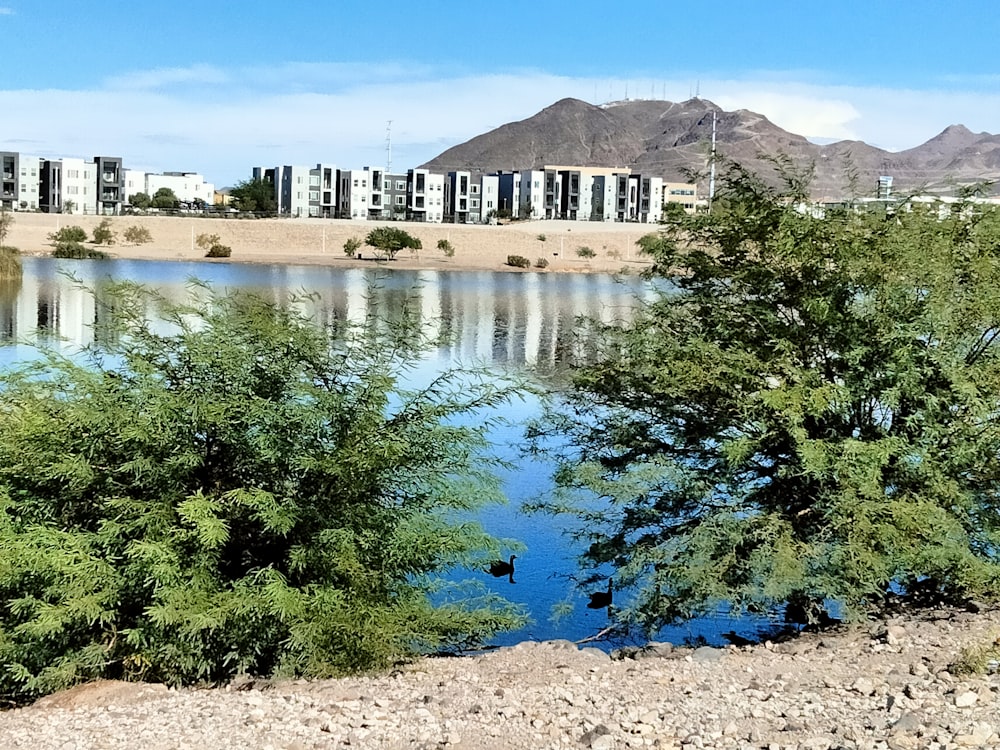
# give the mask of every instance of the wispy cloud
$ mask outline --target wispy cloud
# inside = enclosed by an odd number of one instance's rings
[[[15,15],[14,9],[7,7],[0,6],[0,16],[8,16]]]
[[[5,114],[0,149],[27,151],[22,142],[31,139],[31,153],[42,155],[90,156],[100,153],[122,155],[128,167],[153,171],[196,170],[220,185],[246,178],[254,165],[333,163],[344,168],[385,165],[390,137],[393,168],[405,169],[429,160],[445,149],[505,123],[523,119],[562,98],[573,97],[596,103],[628,97],[682,101],[694,94],[691,78],[644,79],[571,78],[530,70],[488,74],[447,73],[426,64],[292,63],[235,69],[207,65],[140,70],[110,79],[89,90],[0,90],[0,110]],[[855,138],[892,151],[917,146],[955,122],[976,130],[994,129],[1000,98],[995,85],[981,81],[917,91],[836,85],[802,71],[748,75],[738,79],[700,79],[696,92],[728,110],[748,109],[762,114],[781,127],[819,142]]]

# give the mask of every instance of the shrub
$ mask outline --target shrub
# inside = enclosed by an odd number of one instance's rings
[[[435,388],[408,390],[399,381],[426,353],[416,325],[389,330],[316,324],[294,311],[248,294],[217,295],[205,290],[188,303],[170,303],[131,283],[102,288],[102,317],[112,335],[99,337],[86,361],[53,353],[0,375],[0,587],[7,605],[0,608],[0,697],[6,707],[88,679],[111,677],[181,684],[223,681],[238,673],[327,676],[384,667],[414,655],[481,643],[499,631],[521,626],[525,618],[499,597],[435,597],[441,577],[456,568],[478,573],[499,544],[466,515],[501,498],[498,462],[487,454],[489,426],[469,417],[479,408],[502,406],[518,393],[511,385],[462,371],[443,374]],[[171,328],[150,321],[146,312],[155,304]]]
[[[537,239],[542,242],[546,241],[547,237],[544,233],[541,233],[537,235]]]
[[[13,279],[20,279],[23,274],[23,269],[20,257],[20,253],[18,249],[14,247],[0,245],[0,279],[6,280]]]
[[[55,243],[64,242],[72,242],[81,243],[87,241],[87,235],[85,230],[81,226],[72,225],[61,228],[55,232],[48,235],[48,238]]]
[[[216,243],[209,248],[205,254],[205,257],[212,258],[227,258],[231,256],[231,247]]]
[[[195,242],[199,248],[207,250],[216,245],[220,245],[220,236],[217,234],[201,233],[196,238]]]
[[[92,248],[89,248],[76,241],[61,241],[56,243],[51,255],[56,258],[71,259],[106,259],[110,257],[106,252]]]
[[[453,246],[448,239],[442,239],[437,242],[437,248],[443,251],[444,255],[449,258],[453,257],[455,253],[454,247]]]
[[[114,244],[116,237],[115,233],[112,229],[110,219],[105,218],[93,229],[93,243],[100,245],[110,245]]]
[[[123,239],[130,244],[137,245],[147,243],[152,241],[152,236],[150,230],[145,227],[137,225],[132,225],[125,229],[123,233]]]
[[[577,256],[584,258],[591,258],[595,257],[596,253],[592,248],[585,246],[580,246],[576,251]]]
[[[374,248],[378,256],[393,259],[401,249],[408,249],[416,251],[422,249],[422,243],[420,239],[412,236],[404,230],[396,227],[383,226],[371,230],[366,237],[365,243]]]
[[[530,267],[530,261],[525,257],[518,255],[508,255],[506,264],[513,267],[524,268]]]
[[[547,259],[543,257],[539,257],[535,263],[535,267],[540,269],[544,269],[548,267],[549,263]]]
[[[343,247],[346,256],[354,257],[363,244],[360,238],[356,237],[352,237],[346,240]]]

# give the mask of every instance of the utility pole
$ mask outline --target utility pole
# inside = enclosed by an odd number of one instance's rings
[[[716,163],[716,152],[717,112],[713,108],[712,117],[712,130],[711,149],[710,176],[709,185],[708,208],[709,212],[711,212],[715,189]]]
[[[391,148],[391,126],[392,120],[387,120],[386,137],[386,152],[387,156],[386,161],[386,174],[391,173],[391,163],[392,159]]]

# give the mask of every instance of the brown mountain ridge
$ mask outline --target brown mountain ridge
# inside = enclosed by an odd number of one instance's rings
[[[538,168],[548,164],[630,168],[635,172],[662,176],[666,181],[685,182],[692,173],[698,174],[700,191],[707,190],[707,166],[711,149],[712,113],[716,116],[716,157],[731,160],[763,175],[774,175],[768,156],[788,156],[798,167],[815,166],[811,187],[814,198],[838,199],[850,194],[873,195],[879,175],[892,175],[894,193],[927,192],[954,194],[959,187],[987,181],[1000,181],[1000,135],[973,133],[961,125],[952,125],[922,145],[900,152],[885,151],[860,141],[841,141],[820,146],[779,127],[760,114],[744,109],[728,112],[706,99],[694,98],[680,103],[652,100],[634,100],[597,105],[566,97],[525,120],[508,123],[451,148],[421,166],[437,172],[466,171],[485,173],[502,170]]]

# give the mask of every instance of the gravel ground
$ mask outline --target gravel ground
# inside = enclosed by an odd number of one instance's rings
[[[142,750],[242,748],[292,750],[319,748],[404,748],[474,750],[521,748],[813,748],[947,748],[1000,746],[1000,675],[957,677],[947,670],[964,646],[992,642],[1000,632],[998,613],[939,612],[905,620],[890,620],[825,634],[805,635],[789,642],[737,648],[674,649],[663,643],[621,659],[567,642],[526,643],[474,657],[426,659],[382,675],[338,680],[236,683],[217,689],[171,689],[161,686],[104,682],[81,686],[0,715],[0,748],[77,750],[138,748]]]

